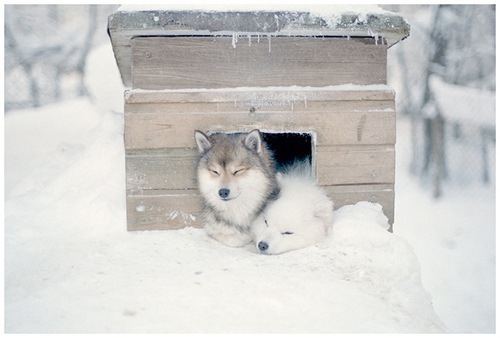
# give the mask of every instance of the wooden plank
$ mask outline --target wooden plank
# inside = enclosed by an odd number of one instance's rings
[[[394,183],[394,146],[389,145],[373,146],[319,146],[316,157],[318,182],[322,185],[369,184],[378,183]],[[126,181],[128,190],[138,191],[152,189],[196,189],[195,170],[198,154],[196,148],[185,149],[130,150],[126,152]]]
[[[280,100],[274,100],[271,96],[268,99],[251,101],[213,102],[197,102],[189,103],[183,102],[132,104],[126,104],[126,113],[131,114],[156,113],[166,114],[171,113],[200,113],[219,112],[228,114],[241,112],[248,113],[251,111],[254,113],[277,112],[302,112],[306,111],[323,112],[350,112],[354,110],[358,111],[389,110],[393,109],[393,101],[357,101],[353,100],[349,101],[310,101],[305,97],[298,100],[284,102]]]
[[[169,191],[150,190],[146,190],[139,194],[134,194],[128,191],[126,200],[127,206],[127,228],[129,231],[134,230],[155,230],[178,229],[188,226],[199,227],[203,226],[200,216],[202,207],[202,200],[197,191],[181,190],[177,191],[173,190]]]
[[[187,226],[204,227],[200,216],[203,204],[202,199],[197,190],[146,190],[141,192],[127,192],[127,223],[128,230],[160,230],[179,229]],[[384,212],[392,225],[394,221],[394,184],[370,184],[368,185],[351,185],[323,187],[330,198],[334,201],[335,209],[345,205],[354,204],[360,201],[368,201],[381,204]]]
[[[132,56],[132,88],[151,89],[208,88],[245,87],[288,86],[296,85],[305,86],[325,86],[348,83],[357,84],[386,84],[386,45],[367,44],[365,39],[357,39],[333,38],[321,39],[294,37],[267,38],[244,44],[235,44],[232,37],[138,37],[131,40]]]
[[[167,189],[196,189],[196,178],[195,167],[199,155],[197,149],[159,149],[155,150],[126,151],[126,184],[128,190]]]
[[[157,104],[166,103],[170,104],[175,103],[234,103],[250,106],[256,102],[264,104],[267,106],[286,106],[294,103],[322,101],[393,101],[395,97],[395,91],[386,85],[357,86],[353,85],[342,85],[338,86],[318,87],[299,87],[295,86],[289,87],[251,88],[198,89],[168,90],[145,90],[135,89],[127,90],[125,94],[125,102],[129,104],[140,103],[152,103]]]
[[[395,197],[394,188],[394,184],[370,184],[368,185],[354,185],[332,186],[324,186],[323,188],[327,193],[328,196],[334,201],[335,209],[337,209],[345,205],[355,204],[361,201],[367,201],[380,204],[382,206],[384,214],[387,216],[392,229],[392,225],[394,222],[394,201]]]
[[[358,184],[361,183],[394,183],[395,179],[395,154],[394,145],[376,145],[354,146],[325,146],[319,145],[317,148],[317,178],[320,185]]]
[[[159,113],[125,114],[125,149],[189,148],[195,147],[193,133],[195,129],[220,132],[249,131],[257,128],[263,131],[284,132],[316,132],[318,145],[383,144],[395,144],[395,114],[393,110],[357,111],[350,112],[333,113],[329,112],[257,112],[253,113],[245,112],[222,113],[216,112],[194,113],[175,113],[163,114]]]

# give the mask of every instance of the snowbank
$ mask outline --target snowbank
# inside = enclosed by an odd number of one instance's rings
[[[174,231],[126,232],[125,183],[122,114],[103,111],[84,100],[8,114],[5,119],[6,141],[6,178],[8,182],[5,205],[5,332],[67,333],[86,332],[237,333],[432,332],[440,332],[445,328],[432,308],[430,296],[421,285],[419,265],[411,247],[401,238],[386,231],[387,221],[379,205],[363,202],[339,209],[336,213],[332,234],[318,245],[276,256],[259,255],[253,246],[238,248],[225,247],[207,237],[203,230],[190,228]]]

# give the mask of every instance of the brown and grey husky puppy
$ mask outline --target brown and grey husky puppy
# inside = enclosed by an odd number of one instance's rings
[[[264,209],[269,201],[276,199],[279,194],[279,188],[276,178],[275,165],[271,155],[262,139],[259,129],[248,133],[225,134],[221,133],[208,136],[200,131],[195,131],[195,139],[201,156],[197,165],[197,178],[198,186],[205,203],[202,215],[207,233],[216,240],[226,245],[236,247],[252,242],[251,225]]]

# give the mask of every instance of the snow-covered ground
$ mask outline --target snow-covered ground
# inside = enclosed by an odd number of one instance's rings
[[[447,195],[440,201],[435,201],[407,176],[408,128],[405,120],[398,121],[396,222],[394,235],[384,230],[387,221],[376,205],[364,202],[337,210],[332,235],[318,245],[276,256],[259,255],[253,247],[227,248],[209,239],[202,230],[190,228],[174,231],[126,232],[123,116],[109,91],[110,86],[121,94],[123,90],[118,83],[109,47],[96,51],[89,62],[89,84],[94,95],[93,100],[82,99],[41,108],[10,113],[5,118],[5,332],[163,332],[305,333],[314,332],[495,332],[495,203],[495,189],[463,191]]]
[[[445,185],[443,197],[437,200],[433,198],[430,189],[424,190],[415,178],[408,174],[409,170],[411,147],[409,142],[410,125],[408,120],[400,118],[397,125],[396,185],[395,216],[394,232],[404,238],[412,245],[420,263],[424,287],[431,293],[435,310],[451,332],[495,332],[496,307],[496,283],[495,276],[496,256],[495,189],[494,185],[485,186],[480,183],[469,184],[464,187]]]

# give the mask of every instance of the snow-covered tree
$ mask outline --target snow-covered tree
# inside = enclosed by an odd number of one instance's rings
[[[480,89],[486,93],[488,97],[494,96],[495,86],[495,5],[428,5],[426,6],[401,6],[395,9],[404,13],[411,23],[411,37],[404,43],[394,47],[395,60],[398,65],[397,77],[403,82],[398,90],[398,109],[411,116],[412,122],[413,161],[410,169],[412,173],[433,181],[433,195],[438,198],[441,194],[442,181],[451,175],[449,162],[462,155],[451,151],[452,147],[451,142],[465,141],[465,134],[460,132],[465,126],[469,129],[474,128],[478,139],[476,143],[477,153],[483,154],[481,160],[475,161],[482,163],[482,178],[484,182],[490,181],[488,151],[484,149],[495,140],[490,129],[494,128],[494,102],[485,109],[478,109],[478,105],[469,107],[469,115],[461,113],[457,107],[468,105],[464,97],[477,92],[468,88]],[[447,90],[453,90],[460,86],[464,94],[462,98],[458,94],[455,107],[443,104],[443,96],[448,95]],[[475,124],[468,121],[474,117]],[[484,115],[480,120],[475,115]],[[437,85],[438,81],[446,85]]]

